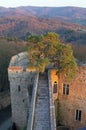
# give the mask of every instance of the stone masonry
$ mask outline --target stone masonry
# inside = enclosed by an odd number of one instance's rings
[[[39,74],[39,78],[35,79],[37,73],[35,68],[33,67],[28,67],[29,64],[28,55],[26,52],[24,52],[12,57],[8,70],[8,74],[10,83],[11,101],[12,111],[12,122],[15,123],[18,130],[21,130],[25,127],[23,126],[27,126],[27,130],[56,130],[56,126],[54,121],[52,120],[55,118],[54,114],[52,113],[53,108],[51,108],[52,106],[52,98],[54,97],[50,96],[49,93],[48,74],[40,75]],[[32,108],[33,110],[32,112],[31,108],[32,105],[35,108]],[[30,91],[32,88],[32,96]],[[52,95],[52,91],[50,91],[50,94]],[[39,83],[35,83],[36,82],[37,82]],[[52,86],[51,84],[50,87]],[[33,117],[30,116],[32,115]],[[36,85],[38,84],[38,86]],[[36,92],[37,90],[37,94]],[[37,101],[36,99],[37,97]],[[34,94],[36,95],[33,95]],[[53,121],[53,124],[52,122]],[[30,123],[32,124],[29,124]]]
[[[58,104],[59,120],[59,124],[63,126],[65,126],[71,130],[76,130],[81,127],[85,127],[86,125],[86,66],[82,66],[81,68],[80,65],[77,71],[76,77],[70,82],[65,81],[61,74],[59,77],[56,74],[57,70],[55,69],[50,69],[50,71],[49,75],[50,79],[47,80],[47,76],[40,75],[38,80],[37,99],[35,103],[34,119],[33,130],[50,130],[52,125],[50,124],[54,123],[53,124],[52,130],[56,129],[55,126],[55,122],[53,122],[55,115],[53,99],[54,97],[54,102],[57,98],[59,103],[59,106]],[[31,97],[30,91],[33,87],[33,83],[34,85],[36,71],[35,68],[28,68],[29,60],[28,61],[28,56],[26,52],[24,52],[12,57],[8,70],[8,74],[10,83],[11,101],[12,109],[12,122],[16,123],[18,130],[20,130],[26,125],[29,118],[30,111],[29,110],[31,101]]]
[[[37,94],[37,98],[35,112],[34,122],[34,126],[33,130],[51,130],[50,127],[50,117],[49,102],[49,96],[48,83],[48,79],[46,73],[44,74],[40,74],[39,77],[39,81]]]
[[[57,91],[57,96],[59,103],[58,109],[59,113],[59,124],[63,126],[65,126],[71,130],[77,130],[82,127],[82,128],[86,126],[86,117],[85,119],[86,115],[86,66],[79,66],[77,72],[77,73],[74,79],[70,82],[65,81],[65,80],[62,75],[59,76],[57,82],[58,82]],[[58,70],[51,70],[51,75],[50,73],[52,80],[52,89],[53,91],[54,83],[55,79],[56,81],[56,71]],[[56,100],[56,92],[55,95],[53,94],[54,96],[54,100]],[[65,84],[65,88],[64,90],[64,86]],[[68,89],[67,87],[68,85]]]
[[[24,53],[21,53],[17,55],[12,57],[8,70],[8,74],[10,83],[11,101],[12,111],[12,122],[16,124],[17,129],[20,130],[25,126],[27,125],[27,121],[29,114],[30,99],[29,88],[30,90],[33,84],[34,78],[35,76],[34,69],[31,70],[27,69],[29,63],[28,60],[28,56],[26,52],[22,52]]]

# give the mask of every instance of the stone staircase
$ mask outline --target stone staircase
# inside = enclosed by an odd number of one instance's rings
[[[48,85],[48,81],[47,74],[45,73],[39,75],[39,80],[37,93],[36,108],[35,108],[34,123],[33,130],[50,130],[50,117],[49,113],[50,115],[49,106],[49,94]]]

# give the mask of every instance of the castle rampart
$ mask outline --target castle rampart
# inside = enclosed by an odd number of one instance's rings
[[[56,121],[55,110],[54,99],[53,95],[54,97],[53,93],[52,84],[52,80],[51,75],[52,77],[51,73],[53,72],[49,71],[48,72],[48,77],[49,91],[49,95],[50,109],[50,120],[51,130],[56,130]]]
[[[33,128],[34,118],[35,108],[37,96],[37,92],[38,82],[39,74],[37,74],[34,81],[33,90],[31,103],[30,108],[30,112],[28,120],[27,129],[28,130],[32,130]]]
[[[49,92],[50,114],[51,126],[51,130],[55,130],[56,129],[55,120],[55,113],[54,102],[58,97],[59,110],[58,108],[59,115],[58,120],[59,125],[65,126],[69,128],[69,130],[75,130],[81,127],[82,127],[86,126],[86,82],[86,66],[85,66],[80,67],[79,65],[76,76],[71,82],[65,81],[62,75],[57,76],[57,70],[53,68],[52,70],[51,68],[48,74],[49,88]],[[28,121],[28,124],[31,120],[30,126],[31,124],[31,128],[32,128],[34,116],[35,103],[36,95],[34,85],[34,81],[36,86],[38,81],[35,81],[36,71],[37,70],[33,67],[29,67],[28,69],[29,59],[28,61],[28,56],[26,53],[22,53],[15,56],[11,59],[11,61],[8,70],[9,79],[10,83],[11,98],[12,112],[12,119],[16,124],[18,129],[20,130],[27,124],[27,120],[29,119],[32,119]],[[34,97],[30,91],[32,89],[33,89],[35,94],[34,93]],[[27,130],[29,129],[29,125],[28,125]],[[30,102],[32,105],[30,107]],[[32,103],[31,102],[31,97],[32,99]],[[33,113],[30,115],[29,114]],[[31,118],[29,117],[30,116],[31,116]]]

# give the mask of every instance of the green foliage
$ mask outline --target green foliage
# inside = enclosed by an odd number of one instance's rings
[[[30,60],[30,64],[31,66],[34,65],[37,69],[37,70],[42,72],[44,71],[46,66],[50,63],[50,59],[54,54],[55,56],[56,49],[56,45],[57,45],[59,40],[59,36],[55,33],[48,33],[44,35],[42,35],[39,37],[35,35],[36,36],[32,35],[34,36],[29,36],[28,41],[28,51]]]
[[[56,51],[56,47],[60,41],[59,36],[58,34],[50,32],[46,33],[48,34],[41,35],[41,39],[42,45],[44,48],[44,50],[43,50],[45,54],[46,55],[44,56],[49,58],[55,55]]]
[[[58,68],[59,72],[63,72],[64,76],[67,80],[71,80],[75,75],[76,69],[77,69],[77,65],[75,61],[75,59],[73,55],[73,51],[70,45],[66,44],[67,45],[63,44],[58,44],[57,47],[56,57],[57,57]]]
[[[48,58],[39,58],[37,62],[36,67],[39,72],[44,72],[45,71],[45,67],[50,63]]]
[[[28,42],[32,42],[37,43],[39,41],[39,37],[36,35],[29,35],[28,38]]]
[[[73,55],[73,52],[71,46],[66,44],[60,43],[60,41],[59,36],[55,33],[49,32],[49,33],[42,35],[38,37],[39,36],[30,36],[28,39],[28,51],[30,62],[30,66],[34,66],[38,69],[37,70],[42,72],[46,69],[44,68],[51,63],[54,63],[58,68],[59,72],[63,72],[64,76],[68,79],[68,78],[70,79],[74,77],[76,68],[77,68],[77,63],[76,65],[75,59]]]

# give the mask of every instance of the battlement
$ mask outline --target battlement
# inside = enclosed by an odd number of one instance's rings
[[[11,66],[8,68],[8,72],[14,73],[17,72],[19,73],[20,71],[20,73],[24,71],[22,66]],[[27,68],[26,68],[25,72],[35,72],[36,70],[36,68],[34,67],[29,67]]]
[[[23,67],[19,66],[12,66],[8,68],[8,71],[11,73],[15,73],[16,72],[20,73],[23,72]]]
[[[30,72],[26,72],[26,68],[25,70],[22,66],[9,66],[8,71],[8,73],[9,81],[14,80],[12,79],[16,80],[20,78],[21,79],[25,79],[26,80],[30,74],[28,73]]]
[[[27,69],[26,67],[26,72],[35,72],[36,70],[36,68],[34,67],[28,67]]]

